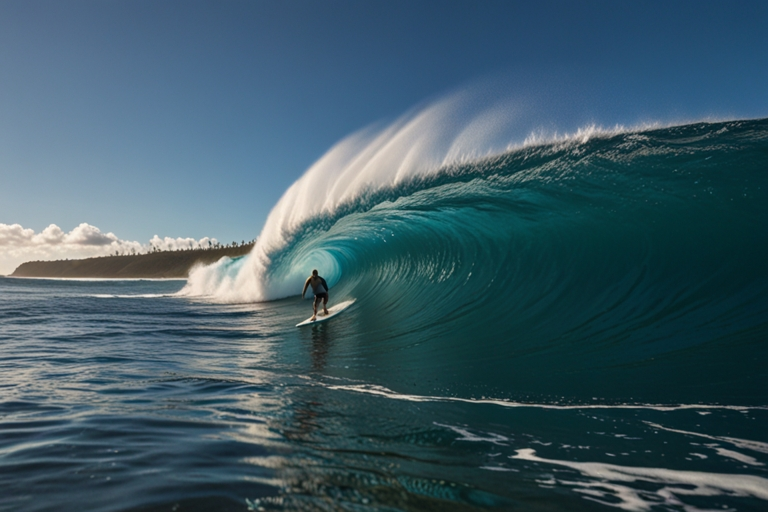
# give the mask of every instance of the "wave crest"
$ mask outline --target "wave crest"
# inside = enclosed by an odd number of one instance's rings
[[[385,128],[371,127],[349,136],[334,146],[288,189],[270,213],[252,252],[244,261],[232,262],[227,261],[194,270],[182,295],[203,296],[222,302],[246,302],[271,300],[295,295],[312,268],[322,267],[335,284],[342,273],[334,258],[329,258],[321,251],[301,250],[307,244],[300,242],[313,232],[327,230],[344,215],[368,210],[381,203],[431,187],[437,182],[475,173],[484,175],[495,157],[534,147],[543,148],[543,152],[553,151],[626,132],[626,128],[619,126],[608,129],[591,124],[571,134],[548,133],[541,130],[533,131],[520,142],[510,142],[510,134],[522,110],[519,105],[509,101],[479,110],[472,102],[472,92],[460,92],[420,110],[408,113]],[[293,250],[290,269],[282,268],[280,263]]]

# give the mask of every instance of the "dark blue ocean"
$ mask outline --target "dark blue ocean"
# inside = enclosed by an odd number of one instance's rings
[[[325,195],[335,201],[301,211],[283,205],[309,204],[298,182],[275,208],[251,255],[198,270],[186,281],[73,281],[0,278],[0,511],[244,511],[249,510],[352,511],[589,510],[760,511],[768,509],[768,120],[747,120],[611,133],[525,146],[398,179],[365,181],[366,171],[334,176]],[[331,304],[356,298],[354,306],[327,323],[299,329],[294,325],[311,315],[311,303],[297,296],[313,267],[331,284]]]

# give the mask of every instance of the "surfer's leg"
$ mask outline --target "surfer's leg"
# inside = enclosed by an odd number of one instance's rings
[[[313,315],[311,319],[313,322],[316,318],[317,312],[317,308],[319,301],[319,297],[315,296],[313,302]]]
[[[328,294],[326,292],[323,297],[323,306],[324,314],[327,315],[329,314],[327,307],[328,298]]]

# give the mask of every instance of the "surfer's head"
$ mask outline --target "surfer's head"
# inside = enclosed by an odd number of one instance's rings
[[[314,269],[312,272],[313,277],[314,276],[318,276],[318,270]]]

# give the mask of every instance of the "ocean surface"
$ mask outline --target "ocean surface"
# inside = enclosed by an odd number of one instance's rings
[[[288,190],[276,206],[250,255],[196,270],[188,281],[73,281],[0,278],[0,511],[218,511],[277,510],[419,511],[768,510],[768,119],[583,134],[516,147],[494,155],[412,164],[412,152],[391,153],[403,129],[341,143]],[[311,315],[311,301],[298,298],[304,280],[314,267],[329,281],[331,304],[355,298],[355,305],[327,323],[299,329],[293,326]]]

